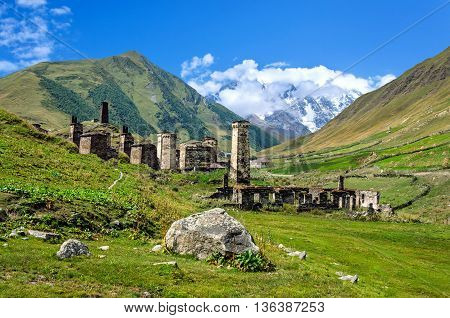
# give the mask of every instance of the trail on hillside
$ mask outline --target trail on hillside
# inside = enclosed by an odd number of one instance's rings
[[[108,188],[108,190],[111,190],[117,183],[119,181],[123,178],[123,174],[121,170],[120,173],[119,178],[114,181]]]

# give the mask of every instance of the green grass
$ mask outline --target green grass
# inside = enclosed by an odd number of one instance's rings
[[[405,222],[365,222],[350,220],[340,212],[295,214],[292,206],[286,206],[284,212],[252,213],[227,210],[247,227],[266,257],[277,266],[276,272],[245,273],[235,269],[219,268],[190,257],[150,253],[151,246],[160,242],[170,224],[181,217],[213,207],[220,206],[223,202],[202,199],[220,185],[224,172],[179,174],[175,173],[156,172],[145,166],[129,165],[120,159],[105,162],[92,155],[78,155],[74,146],[58,138],[40,134],[14,116],[0,111],[0,209],[8,211],[9,220],[0,223],[0,297],[183,297],[448,297],[450,259],[447,252],[450,246],[450,233],[446,225]],[[417,175],[417,180],[410,177],[390,177],[347,178],[347,187],[381,190],[383,203],[402,204],[418,195],[425,184],[432,188],[429,194],[398,213],[402,218],[442,223],[449,217],[447,202],[449,185],[447,176],[439,170]],[[271,175],[265,171],[255,172],[253,182],[257,184],[288,185],[334,185],[343,167],[352,162],[360,163],[357,148],[352,155],[309,154],[310,158],[322,163],[313,169],[290,178]],[[38,240],[5,239],[12,229],[18,227],[55,231],[65,238],[77,237],[87,243],[93,255],[61,261],[54,256],[60,246]],[[275,247],[280,243],[298,250],[307,250],[309,257],[304,261],[290,257]],[[353,284],[338,279],[336,271],[360,275],[360,282]],[[177,260],[179,270],[165,266],[157,267],[152,263]],[[121,170],[125,177],[111,190],[107,189],[119,175]],[[123,225],[123,229],[114,229],[109,224],[117,218]],[[97,250],[100,245],[111,245],[108,251]]]
[[[24,241],[19,239],[9,240],[7,247],[0,247],[0,297],[142,297],[146,291],[153,297],[449,297],[450,259],[447,252],[450,247],[450,234],[448,227],[422,224],[370,223],[331,219],[306,215],[234,212],[254,236],[267,257],[277,265],[277,271],[265,273],[244,273],[235,269],[217,268],[202,261],[173,255],[149,253],[154,242],[131,241],[125,238],[111,238],[103,237],[95,241],[86,241],[93,255],[61,261],[54,256],[59,246],[34,239]],[[309,252],[306,262],[288,256],[275,246],[280,243],[289,247]],[[340,281],[335,271],[359,275],[360,281],[356,284]],[[179,269],[163,266],[153,266],[154,262],[177,260]],[[111,250],[101,251],[96,248],[102,245],[109,245]],[[100,254],[107,255],[102,260]]]

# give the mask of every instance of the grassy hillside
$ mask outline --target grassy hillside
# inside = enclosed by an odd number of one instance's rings
[[[392,222],[366,222],[350,219],[342,212],[326,214],[318,211],[298,215],[290,205],[277,212],[246,212],[226,209],[246,226],[263,252],[278,267],[274,273],[245,273],[235,269],[219,268],[193,258],[165,253],[151,253],[150,249],[161,240],[171,222],[180,217],[221,205],[225,202],[207,200],[200,198],[213,191],[222,178],[221,172],[180,174],[157,172],[143,166],[130,165],[120,159],[105,162],[92,155],[79,155],[73,145],[61,139],[41,134],[15,116],[0,110],[0,297],[449,297],[450,264],[447,251],[450,247],[450,232],[447,224],[426,224],[397,219]],[[382,201],[400,206],[421,192],[423,179],[442,185],[449,178],[423,174],[422,179],[414,181],[408,177],[378,177],[374,179],[349,178],[348,186],[367,188],[373,187],[382,191]],[[31,238],[27,240],[8,238],[10,231],[20,226],[27,228],[54,231],[61,234],[63,238],[79,238],[89,246],[92,256],[60,261],[54,256],[60,245]],[[269,175],[254,171],[253,183],[288,184],[296,183],[313,184],[335,182],[338,172],[313,170],[294,178]],[[420,207],[408,210],[412,214],[419,213],[426,214],[437,206],[436,202],[447,202],[441,188],[433,187],[429,195],[416,202]],[[276,246],[281,243],[292,248],[309,252],[306,262],[288,256]],[[355,284],[339,280],[336,272],[359,275],[360,281]],[[176,260],[179,268],[156,266],[152,263]],[[125,175],[112,189],[108,189],[121,172]],[[110,245],[109,251],[98,250],[101,245]],[[113,225],[117,219],[121,226]],[[427,145],[436,141],[424,141]]]
[[[100,102],[105,100],[111,102],[110,121],[118,125],[128,125],[131,131],[144,136],[153,135],[162,130],[177,131],[181,140],[199,139],[210,134],[218,138],[220,147],[225,150],[229,150],[231,122],[241,118],[223,106],[206,100],[184,82],[153,64],[137,52],[128,52],[124,54],[103,59],[45,63],[38,64],[0,79],[0,108],[7,110],[33,122],[41,122],[44,128],[52,130],[66,130],[71,115],[75,115],[82,121],[98,118]],[[253,148],[257,150],[275,145],[277,142],[275,138],[256,127],[251,127],[251,143]]]
[[[428,59],[409,70],[395,80],[376,90],[360,97],[351,105],[317,132],[313,134],[283,143],[272,148],[264,150],[261,155],[288,155],[326,150],[339,147],[350,147],[354,144],[367,144],[379,143],[379,147],[387,147],[402,144],[441,132],[450,130],[450,114],[449,110],[450,102],[450,47],[434,57]]]

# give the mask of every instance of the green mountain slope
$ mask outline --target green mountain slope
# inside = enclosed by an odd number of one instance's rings
[[[176,77],[153,64],[137,52],[132,51],[124,54],[103,59],[45,63],[38,64],[0,79],[0,107],[33,122],[41,122],[44,128],[52,130],[66,129],[71,115],[76,115],[82,121],[98,118],[100,101],[110,101],[110,121],[115,124],[129,126],[131,131],[144,136],[151,136],[162,130],[177,131],[182,142],[191,139],[199,139],[207,135],[212,135],[218,138],[220,148],[229,149],[231,122],[242,118],[221,105],[207,101],[192,88]],[[253,148],[257,150],[275,145],[277,142],[275,138],[255,127],[251,127],[251,143]]]
[[[329,149],[354,144],[369,144],[378,143],[382,146],[395,146],[450,129],[450,81],[449,77],[450,59],[450,47],[434,57],[428,59],[409,70],[395,80],[376,90],[362,96],[316,133],[284,143],[263,151],[264,154],[281,154],[285,155]]]

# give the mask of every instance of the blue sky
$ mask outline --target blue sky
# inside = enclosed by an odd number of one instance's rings
[[[321,64],[333,69],[344,69],[372,49],[445,2],[441,0],[413,1],[247,1],[96,1],[75,0],[71,1],[19,0],[25,2],[44,2],[48,9],[66,6],[71,9],[66,18],[70,24],[64,32],[52,30],[70,44],[90,57],[102,57],[116,54],[133,49],[142,53],[155,63],[176,74],[180,74],[180,64],[195,55],[200,56],[210,52],[215,58],[215,68],[224,69],[244,59],[253,59],[262,65],[282,60],[294,66],[311,67]],[[450,5],[443,9],[353,69],[352,73],[362,76],[390,73],[397,75],[418,62],[446,48],[450,42]],[[49,59],[79,58],[77,55],[60,48],[55,48]],[[15,59],[8,54],[8,48],[2,47],[0,60]],[[15,6],[20,12],[33,11],[8,0],[8,4]],[[2,16],[15,16],[11,9]]]
[[[95,1],[77,0],[0,0],[0,76],[40,61],[51,60],[80,59],[79,55],[62,45],[43,29],[92,59],[118,54],[130,50],[137,50],[161,67],[181,77],[182,62],[187,68],[183,78],[197,89],[205,94],[212,91],[206,84],[218,84],[211,80],[211,75],[218,71],[223,80],[225,71],[241,67],[245,60],[254,62],[245,65],[252,73],[262,71],[265,65],[276,63],[283,71],[287,68],[302,68],[309,69],[322,65],[326,67],[326,71],[344,71],[356,61],[436,8],[446,3],[442,0],[412,1],[244,1],[129,1],[99,0]],[[387,75],[391,79],[421,61],[438,53],[450,44],[450,4],[446,6],[347,72],[357,79],[368,80],[363,89],[359,84],[354,87],[364,92],[378,87],[386,81],[379,79]]]

